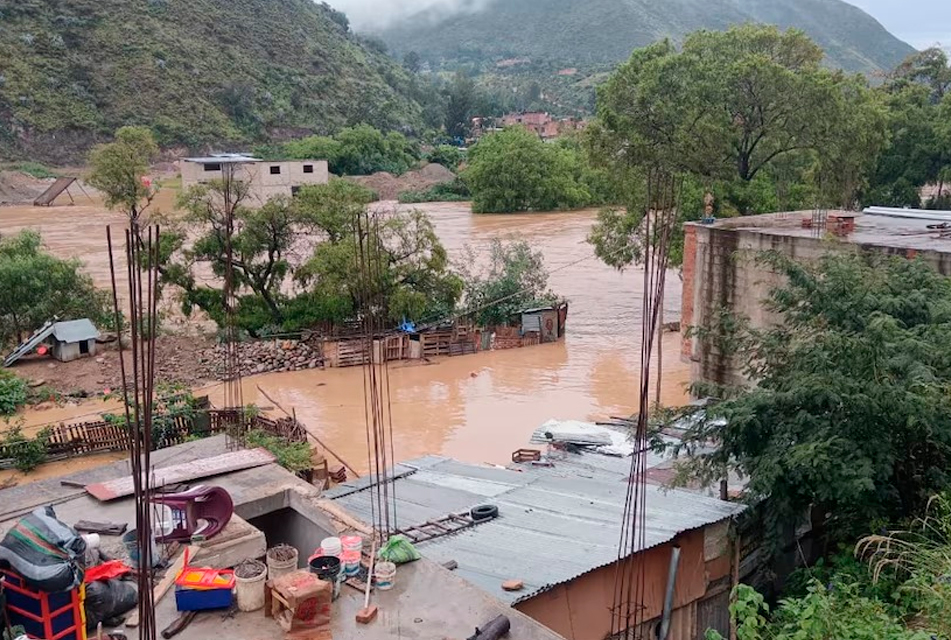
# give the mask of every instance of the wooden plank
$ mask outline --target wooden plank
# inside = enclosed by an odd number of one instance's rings
[[[186,560],[194,558],[196,554],[200,551],[200,547],[196,546],[189,546],[176,560],[153,590],[153,604],[157,605],[158,603],[174,583],[184,567]],[[125,622],[126,626],[131,627],[136,627],[139,623],[139,612],[136,608]]]
[[[199,479],[265,465],[275,461],[274,455],[262,448],[232,452],[188,463],[154,470],[151,474],[153,478],[152,487],[158,487],[168,484]],[[87,485],[86,491],[101,501],[108,501],[134,494],[133,478],[131,475],[105,482]]]

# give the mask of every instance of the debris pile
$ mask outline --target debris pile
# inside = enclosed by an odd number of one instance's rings
[[[287,372],[318,368],[323,366],[323,357],[318,345],[296,340],[269,340],[242,343],[238,345],[239,354],[238,361],[241,376],[249,376],[273,372]],[[224,344],[215,346],[199,353],[199,370],[205,378],[222,379],[224,374],[225,352]]]

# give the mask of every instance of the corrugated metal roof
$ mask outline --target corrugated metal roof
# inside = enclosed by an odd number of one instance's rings
[[[221,164],[244,163],[253,163],[262,162],[262,160],[249,155],[241,154],[213,154],[208,156],[183,158],[182,160],[188,162],[206,164]]]
[[[434,456],[403,464],[421,469],[396,481],[396,506],[399,525],[410,526],[487,503],[499,506],[499,517],[454,535],[418,544],[421,554],[437,562],[457,561],[456,573],[506,603],[515,604],[549,588],[616,561],[618,544],[630,470],[630,459],[591,454],[569,454],[549,468],[521,465],[515,470],[472,465]],[[741,512],[744,506],[693,493],[648,485],[646,497],[646,549],[668,541],[680,533],[730,518]],[[350,492],[334,498],[339,504],[361,519],[370,520],[370,491]],[[502,591],[501,583],[514,577],[525,582],[525,590],[515,593]]]
[[[58,322],[53,326],[53,335],[57,341],[71,343],[95,339],[99,338],[99,331],[89,319],[81,319],[72,321]]]

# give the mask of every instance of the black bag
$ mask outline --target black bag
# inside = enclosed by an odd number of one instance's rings
[[[60,592],[73,590],[83,582],[84,574],[83,560],[86,547],[85,541],[73,528],[56,519],[54,509],[50,506],[37,509],[23,518],[8,532],[0,543],[0,566],[10,567],[23,578],[25,584],[34,589],[46,592]]]
[[[84,606],[85,610],[87,628],[95,628],[99,623],[121,615],[129,611],[138,604],[138,595],[136,587],[132,583],[116,579],[92,582],[86,585]]]

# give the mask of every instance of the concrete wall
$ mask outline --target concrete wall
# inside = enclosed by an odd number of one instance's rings
[[[647,578],[644,599],[645,612],[641,619],[653,625],[662,613],[672,546],[680,546],[681,554],[675,591],[674,610],[670,639],[687,638],[702,638],[706,629],[698,629],[697,607],[708,598],[716,597],[730,589],[732,547],[729,542],[729,523],[725,522],[682,534],[669,543],[648,550],[640,555]],[[612,636],[612,608],[614,604],[619,564],[615,563],[590,572],[516,605],[516,609],[555,631],[569,640],[602,640]],[[729,606],[727,599],[722,607]]]
[[[707,326],[720,308],[748,318],[753,327],[761,328],[779,322],[780,318],[764,308],[763,303],[771,290],[783,282],[783,277],[767,269],[755,259],[757,255],[767,251],[774,251],[798,260],[813,260],[833,249],[843,251],[874,251],[911,258],[918,257],[931,264],[942,274],[951,276],[951,254],[843,241],[832,244],[823,237],[784,235],[756,229],[757,225],[768,227],[779,219],[797,221],[802,214],[794,213],[721,221],[714,225],[688,223],[685,228],[682,311],[682,358],[691,363],[691,380],[727,384],[743,384],[742,362],[736,362],[730,353],[721,353],[713,346],[689,335],[685,328]],[[744,228],[735,228],[742,223]]]
[[[326,184],[329,180],[328,162],[323,160],[287,161],[264,162],[241,164],[235,168],[235,178],[251,184],[250,198],[252,205],[261,206],[271,198],[278,196],[290,197],[295,187],[318,184]],[[216,179],[222,179],[222,171],[205,171],[205,164],[181,161],[182,189]],[[313,173],[304,173],[305,166],[312,167]],[[280,173],[271,173],[272,169]]]
[[[92,356],[96,355],[97,342],[94,339],[86,341],[88,353],[81,353],[81,347],[79,342],[72,343],[54,342],[52,346],[52,354],[55,359],[63,362],[67,362],[81,358]]]

